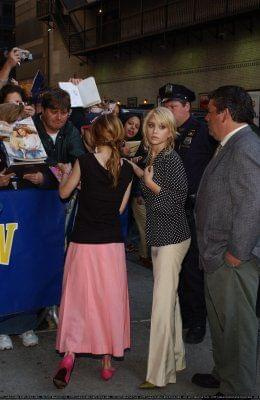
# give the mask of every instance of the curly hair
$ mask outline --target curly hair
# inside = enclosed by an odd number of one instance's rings
[[[12,84],[8,84],[4,86],[3,86],[1,90],[0,91],[0,104],[2,104],[6,102],[6,99],[8,95],[14,93],[18,93],[20,96],[23,102],[27,101],[27,97],[25,91],[20,86]]]

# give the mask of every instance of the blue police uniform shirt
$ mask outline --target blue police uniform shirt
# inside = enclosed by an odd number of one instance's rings
[[[196,194],[198,189],[201,178],[206,167],[213,155],[217,145],[217,143],[209,134],[207,125],[203,122],[201,122],[191,115],[187,121],[180,127],[178,129],[179,134],[176,140],[175,149],[182,159],[188,180],[188,195]]]

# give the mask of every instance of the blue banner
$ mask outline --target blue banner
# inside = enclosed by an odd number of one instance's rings
[[[64,204],[60,201],[57,190],[25,189],[27,190],[0,190],[0,316],[25,311],[35,310],[50,305],[59,304],[61,291],[64,257],[64,229],[65,211]]]

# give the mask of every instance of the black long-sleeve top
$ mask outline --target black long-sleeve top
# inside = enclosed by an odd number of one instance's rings
[[[168,151],[164,150],[157,155],[153,162],[154,172],[153,181],[162,188],[158,195],[145,186],[142,179],[141,184],[144,195],[147,214],[146,231],[147,241],[149,245],[158,247],[182,242],[190,237],[190,233],[185,212],[185,202],[187,197],[188,189],[187,178],[182,161],[177,153],[173,149]],[[149,157],[146,164],[149,165]]]

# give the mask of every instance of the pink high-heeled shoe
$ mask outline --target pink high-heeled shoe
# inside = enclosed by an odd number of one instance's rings
[[[60,363],[59,368],[56,374],[53,379],[53,382],[55,386],[59,389],[63,389],[64,388],[68,385],[73,368],[74,364],[74,357],[71,355],[66,355]]]
[[[108,380],[112,378],[115,372],[115,368],[113,368],[110,364],[111,362],[111,356],[109,355],[104,355],[102,360],[102,364],[101,377],[102,379],[107,381]],[[107,365],[106,360],[107,361],[109,361],[109,364],[107,364],[111,366],[108,367],[104,365]]]
[[[102,368],[101,373],[101,377],[102,379],[107,381],[108,380],[112,378],[115,372],[115,368],[109,367],[111,368]]]

